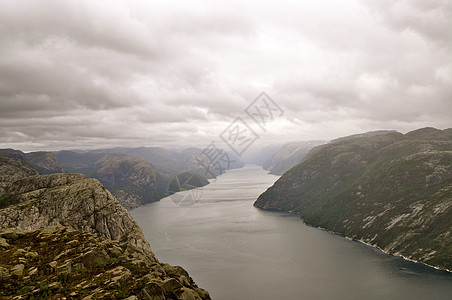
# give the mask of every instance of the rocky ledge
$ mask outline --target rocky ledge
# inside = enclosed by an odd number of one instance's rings
[[[83,232],[67,227],[47,227],[27,232],[17,229],[0,229],[0,249],[2,253],[0,257],[0,299],[96,299],[100,298],[115,299],[184,299],[188,300],[203,299],[210,299],[209,294],[197,286],[183,268],[162,263],[152,258],[141,249],[134,246],[127,242],[114,241],[89,233]]]

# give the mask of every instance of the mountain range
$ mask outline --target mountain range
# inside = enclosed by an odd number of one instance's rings
[[[41,174],[45,174],[60,173],[65,172],[64,168],[60,164],[57,159],[54,153],[44,151],[25,153],[21,151],[12,149],[0,149],[0,157],[7,157],[19,160],[24,162]]]
[[[196,176],[195,186],[203,186],[209,183],[207,179],[217,176],[226,171],[210,168],[208,173],[199,161],[203,150],[198,148],[188,148],[179,152],[167,150],[159,147],[140,147],[138,148],[121,148],[101,149],[85,151],[71,151],[65,150],[56,152],[56,158],[65,170],[72,172],[78,172],[99,180],[115,195],[123,206],[130,209],[158,200],[170,194],[170,185],[181,175]],[[238,158],[231,156],[232,162],[228,168],[238,168],[244,165]]]
[[[128,209],[132,209],[145,204],[159,200],[174,192],[171,188],[173,183],[181,176],[185,178],[192,176],[197,178],[191,181],[194,187],[208,185],[208,179],[217,176],[226,171],[221,169],[211,167],[207,170],[205,166],[209,166],[202,157],[203,148],[188,148],[181,151],[173,151],[158,147],[140,147],[138,148],[121,148],[101,149],[85,151],[74,151],[64,150],[53,153],[44,151],[25,153],[21,151],[12,149],[0,149],[0,159],[8,158],[21,161],[40,174],[47,174],[69,172],[81,173],[90,178],[97,178],[117,198],[122,205]],[[228,168],[240,168],[245,164],[234,155],[228,154],[231,160]],[[204,161],[200,162],[201,157]]]

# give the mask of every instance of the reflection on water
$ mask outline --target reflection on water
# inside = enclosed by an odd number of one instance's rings
[[[256,198],[277,180],[277,176],[267,174],[261,167],[249,165],[242,169],[231,170],[203,189],[202,197],[193,207],[178,207],[169,198],[132,210],[132,215],[142,228],[159,260],[175,265],[181,265],[189,272],[199,286],[209,291],[213,299],[382,299],[452,299],[452,274],[432,269],[384,254],[374,248],[304,225],[298,216],[283,213],[262,211],[251,206]]]

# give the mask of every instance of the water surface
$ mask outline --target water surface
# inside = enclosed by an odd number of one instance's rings
[[[255,199],[279,178],[256,166],[248,165],[241,169],[228,171],[202,190],[202,197],[191,207],[179,207],[169,198],[136,209],[130,212],[141,227],[160,261],[183,266],[199,286],[209,291],[213,299],[361,299],[452,299],[452,274],[436,270],[382,253],[378,250],[324,231],[304,225],[299,217],[284,213],[263,211],[252,206]]]

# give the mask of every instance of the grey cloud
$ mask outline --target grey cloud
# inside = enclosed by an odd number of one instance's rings
[[[9,1],[2,4],[0,16],[5,29],[2,33],[12,39],[19,38],[31,47],[39,46],[49,38],[56,37],[68,39],[86,47],[98,47],[130,54],[142,55],[149,59],[164,53],[159,51],[157,42],[152,31],[144,24],[131,17],[126,5],[119,7],[113,4],[101,7],[99,3],[87,1],[68,1],[46,0],[44,1]]]
[[[227,1],[215,3],[176,3],[156,1],[11,1],[0,2],[0,147],[15,146],[23,149],[82,148],[103,146],[177,144],[207,144],[226,128],[263,89],[284,109],[288,121],[278,120],[275,129],[283,123],[288,127],[279,132],[268,130],[265,140],[308,138],[319,139],[380,128],[405,130],[423,126],[452,126],[450,119],[452,83],[451,37],[445,28],[451,27],[451,5],[445,1],[348,1],[312,0],[300,2],[254,1]]]
[[[443,46],[452,46],[452,37],[448,29],[452,27],[452,2],[445,0],[433,0],[429,1],[417,0],[401,0],[393,1],[386,0],[382,1],[364,1],[371,7],[375,9],[384,19],[389,25],[401,31],[406,30],[412,30],[422,35],[428,39],[433,40]]]

